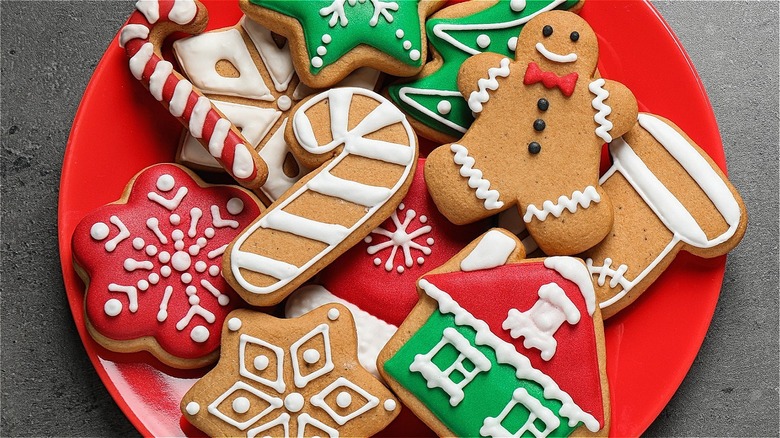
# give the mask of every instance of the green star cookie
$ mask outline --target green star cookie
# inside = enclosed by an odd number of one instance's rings
[[[494,52],[514,58],[516,40],[524,24],[534,16],[547,10],[572,8],[581,3],[577,0],[495,0],[463,3],[444,9],[427,21],[426,32],[435,53],[435,59],[426,65],[422,72],[413,81],[393,84],[387,89],[391,100],[410,116],[414,125],[425,136],[442,142],[455,141],[463,135],[474,120],[471,111],[458,90],[457,77],[460,67],[470,56],[485,52]]]
[[[331,86],[359,67],[367,66],[396,76],[412,76],[421,70],[426,60],[427,46],[423,25],[426,17],[445,2],[442,0],[320,0],[298,1],[263,0],[240,0],[241,8],[247,15],[276,32],[289,38],[295,67],[302,81],[311,87],[322,88]]]

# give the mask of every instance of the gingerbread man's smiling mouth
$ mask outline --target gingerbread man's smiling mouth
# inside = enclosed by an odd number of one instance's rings
[[[562,55],[548,50],[541,42],[538,42],[535,47],[538,52],[544,57],[550,61],[560,63],[569,63],[574,62],[578,59],[576,53],[570,53],[566,55]]]

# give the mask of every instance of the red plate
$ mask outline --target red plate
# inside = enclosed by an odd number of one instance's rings
[[[147,354],[117,356],[99,347],[86,332],[82,310],[84,286],[72,268],[70,237],[77,223],[92,209],[118,199],[128,179],[151,163],[172,161],[182,128],[130,74],[124,52],[114,40],[98,65],[75,118],[63,164],[59,211],[59,243],[65,286],[73,316],[87,352],[104,384],[124,413],[143,435],[168,436],[198,433],[183,420],[178,407],[180,398],[202,372],[180,372],[161,367]],[[664,275],[636,303],[606,323],[607,364],[612,404],[612,436],[633,436],[641,434],[658,415],[681,383],[700,347],[713,314],[724,274],[725,257],[707,260],[681,253]],[[604,76],[622,82],[631,88],[640,102],[640,108],[673,120],[721,166],[725,167],[723,148],[712,109],[693,65],[671,30],[648,1],[587,0],[581,14],[600,36],[601,52],[600,70]],[[240,13],[235,3],[222,2],[209,8],[212,29],[236,24]]]

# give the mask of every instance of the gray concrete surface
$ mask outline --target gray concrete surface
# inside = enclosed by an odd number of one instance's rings
[[[0,1],[1,110],[0,134],[2,141],[2,236],[2,289],[0,293],[1,436],[130,436],[138,434],[117,408],[87,359],[70,315],[59,271],[56,210],[61,161],[72,120],[81,95],[100,56],[133,7],[131,2],[38,2]],[[671,402],[647,431],[648,436],[778,436],[778,147],[778,2],[736,2],[660,1],[655,4],[680,37],[704,81],[720,125],[731,178],[747,202],[751,222],[745,239],[729,257],[723,291],[709,332],[688,376]]]

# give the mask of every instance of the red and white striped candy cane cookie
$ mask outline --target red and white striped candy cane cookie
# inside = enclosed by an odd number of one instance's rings
[[[208,16],[206,8],[196,0],[141,0],[136,3],[136,10],[120,32],[119,45],[124,48],[129,58],[129,66],[133,76],[146,86],[154,97],[166,107],[210,153],[237,182],[250,189],[257,190],[265,183],[267,176],[267,165],[254,149],[241,135],[236,127],[217,110],[209,99],[173,68],[172,64],[162,58],[160,48],[164,39],[173,32],[178,31],[194,34],[204,31]]]

